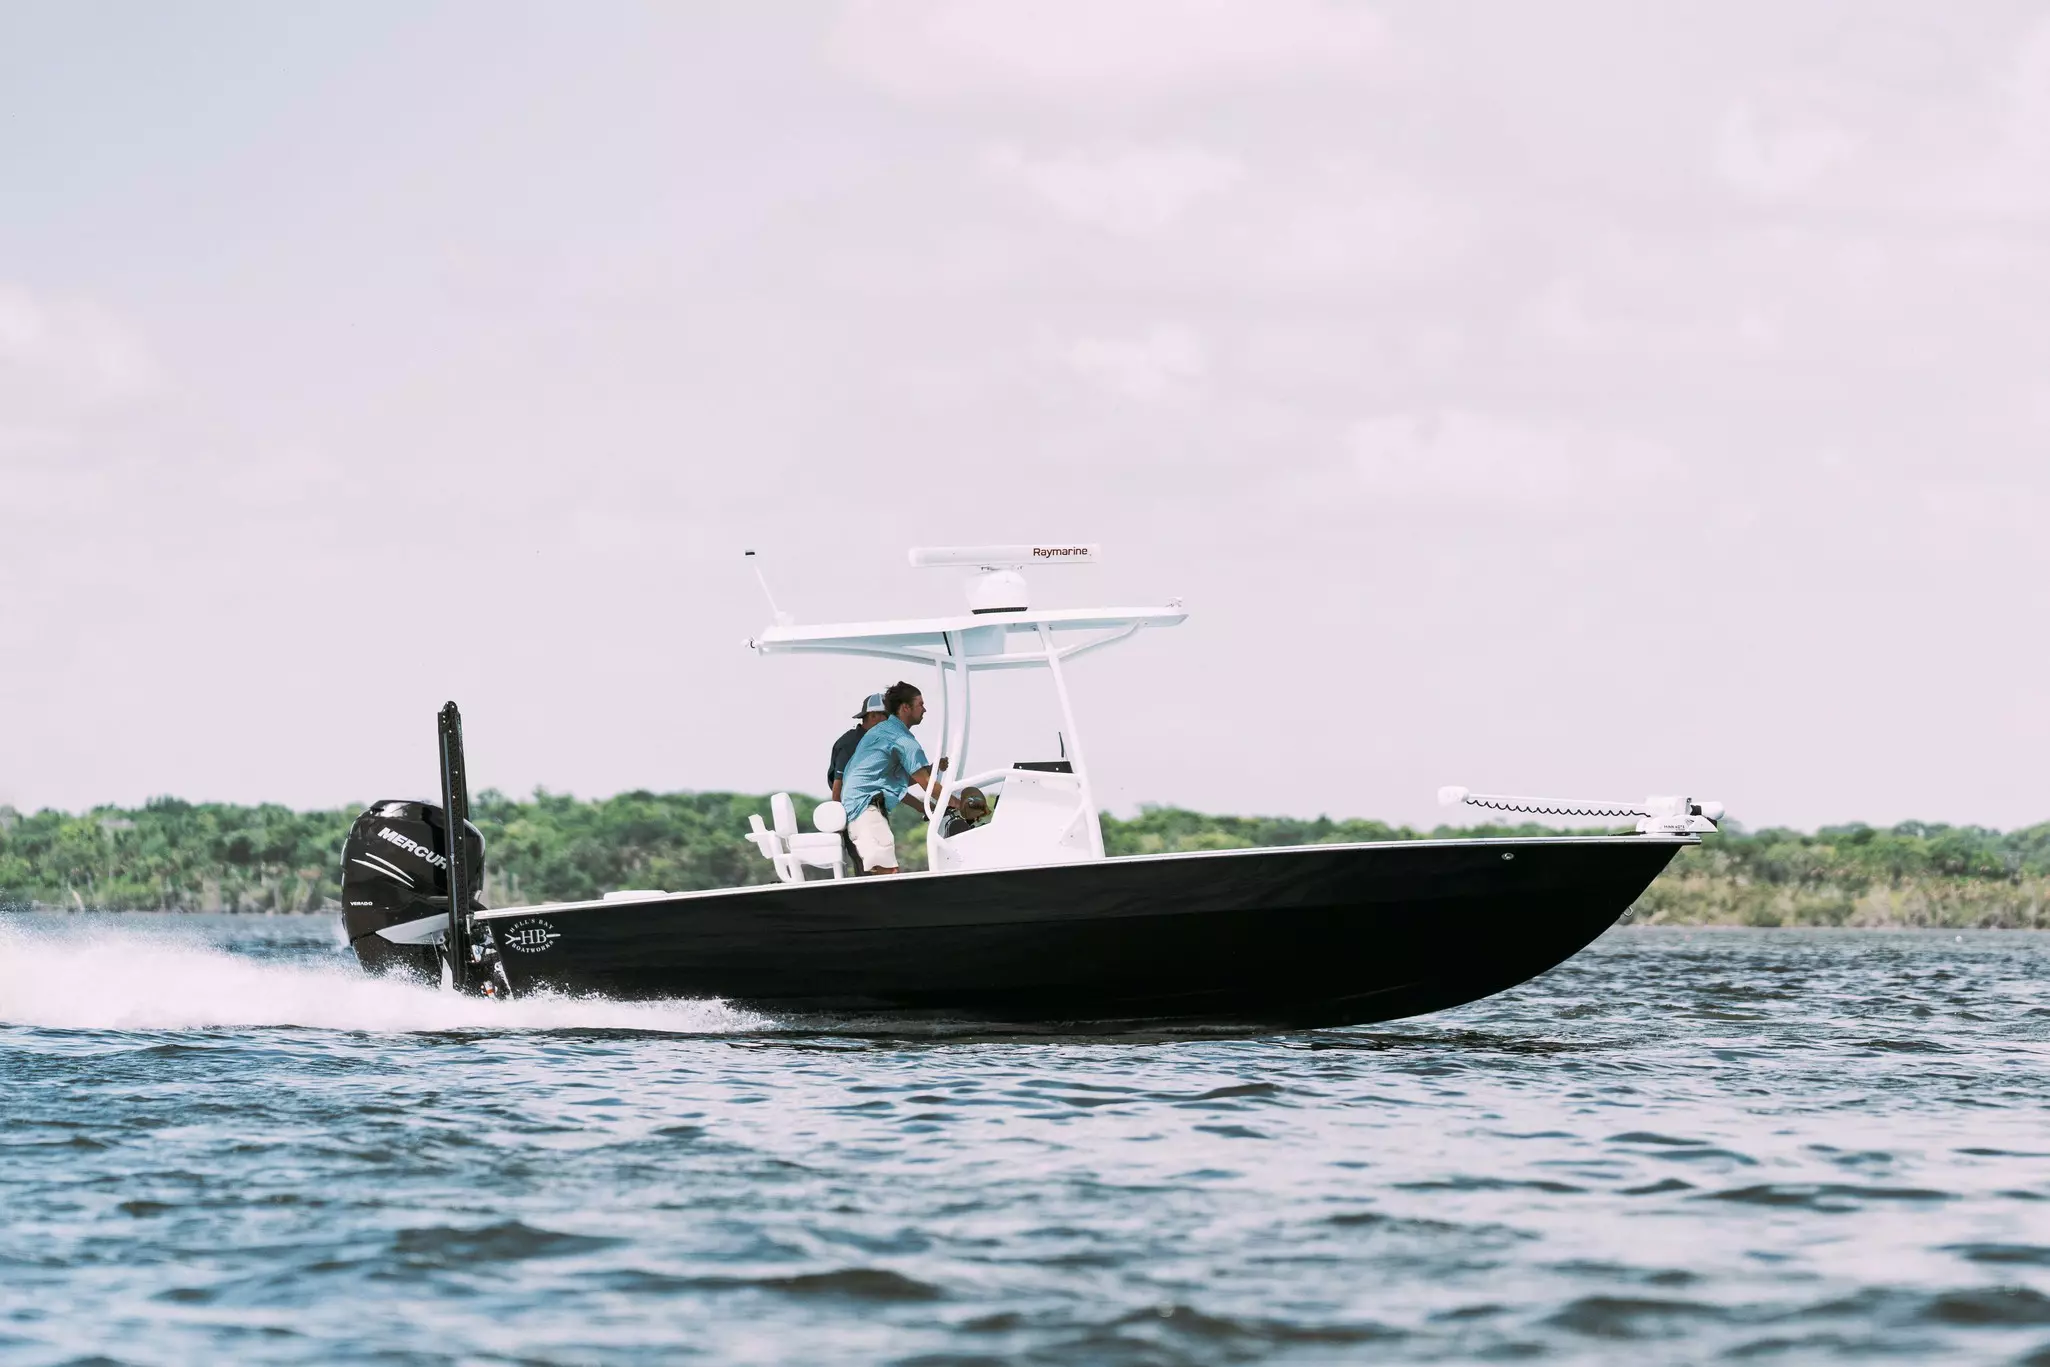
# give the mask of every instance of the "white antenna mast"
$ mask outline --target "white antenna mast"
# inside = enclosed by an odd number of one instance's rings
[[[762,562],[753,549],[744,550],[744,555],[753,571],[769,605],[773,619],[777,625],[791,625],[795,618],[781,610],[778,606],[762,569]]]

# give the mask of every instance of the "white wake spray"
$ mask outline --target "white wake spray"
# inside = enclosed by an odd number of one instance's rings
[[[714,1000],[625,1003],[594,997],[538,996],[507,1002],[460,996],[408,980],[368,978],[349,961],[317,965],[254,959],[153,927],[75,929],[64,925],[0,920],[0,1024],[60,1029],[154,1030],[284,1026],[359,1032],[492,1031],[615,1029],[684,1034],[744,1032],[766,1026],[767,1019]]]

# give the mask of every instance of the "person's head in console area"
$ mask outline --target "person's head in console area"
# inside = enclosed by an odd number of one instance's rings
[[[989,816],[990,810],[988,799],[981,789],[973,786],[963,786],[950,804],[950,810],[942,819],[942,835],[951,838],[973,828]]]

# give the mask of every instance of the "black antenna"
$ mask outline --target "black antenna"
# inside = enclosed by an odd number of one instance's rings
[[[446,822],[445,850],[449,899],[449,923],[445,940],[454,988],[458,991],[466,990],[469,975],[468,914],[472,891],[468,887],[466,849],[468,797],[460,712],[452,700],[440,710],[438,722],[440,749],[442,807]]]

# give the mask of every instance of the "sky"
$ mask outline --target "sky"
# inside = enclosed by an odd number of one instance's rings
[[[783,608],[810,622],[954,611],[958,578],[906,564],[909,547],[1061,539],[1100,543],[1105,563],[1035,576],[1042,605],[1186,601],[1190,620],[1075,664],[1077,716],[1104,804],[1438,822],[1438,786],[1593,798],[1679,792],[1720,800],[1747,826],[1931,820],[2009,827],[2050,819],[2050,639],[2042,625],[2050,524],[2050,17],[2038,3],[1352,3],[1347,0],[858,0],[845,4],[12,3],[0,22],[0,804],[75,809],[158,796],[327,807],[434,789],[434,709],[462,703],[473,783],[511,792],[819,788],[828,747],[862,694],[894,680],[861,662],[755,657],[743,644],[769,617],[741,551],[758,550]],[[1054,742],[1026,698],[982,761]]]

